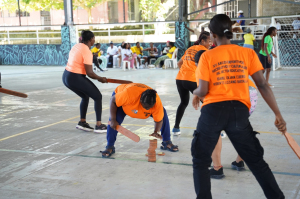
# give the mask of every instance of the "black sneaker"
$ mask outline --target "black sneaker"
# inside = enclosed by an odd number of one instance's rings
[[[210,177],[216,179],[221,179],[226,176],[224,175],[223,171],[223,167],[221,167],[218,171],[213,168],[210,169]]]
[[[96,125],[94,131],[96,133],[103,133],[107,132],[107,126],[104,124],[102,124],[99,126]]]
[[[90,127],[88,123],[79,121],[78,126],[77,124],[76,128],[84,131],[90,132],[94,130],[92,127]]]
[[[244,166],[244,162],[242,161],[241,160],[238,164],[235,160],[234,163],[233,161],[231,165],[232,169],[239,171],[241,171],[245,169]]]

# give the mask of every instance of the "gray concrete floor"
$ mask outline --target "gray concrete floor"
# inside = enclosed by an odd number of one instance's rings
[[[195,198],[193,183],[190,147],[193,132],[199,116],[199,111],[195,111],[190,104],[187,109],[181,124],[181,136],[172,136],[172,141],[180,147],[180,151],[176,153],[166,152],[165,157],[157,157],[157,163],[148,163],[145,156],[148,146],[148,136],[153,130],[153,123],[152,119],[142,120],[134,119],[127,117],[124,122],[124,126],[140,136],[142,141],[136,143],[119,134],[116,144],[116,152],[111,159],[103,159],[99,153],[106,145],[106,134],[100,134],[88,133],[77,130],[75,126],[79,119],[79,107],[80,99],[63,85],[61,78],[64,67],[0,66],[3,87],[9,89],[26,93],[30,96],[26,99],[0,94],[0,198],[112,198],[133,199],[137,198],[178,199]],[[254,129],[261,132],[259,138],[265,150],[265,157],[287,199],[300,199],[300,161],[290,148],[285,139],[275,128],[273,114],[260,95],[257,108],[250,119]],[[221,180],[212,180],[212,193],[214,198],[221,199],[256,199],[265,198],[261,189],[249,170],[238,172],[230,169],[230,165],[237,155],[229,140],[223,138],[222,161],[226,177]],[[155,70],[122,71],[118,69],[111,69],[101,75],[112,78],[126,79],[146,84],[157,90],[168,113],[172,128],[179,100],[175,80],[177,69]],[[278,104],[287,123],[288,130],[299,144],[300,142],[299,122],[300,92],[300,70],[281,70],[271,74],[271,82]],[[103,121],[107,122],[109,115],[109,99],[117,84],[102,84],[94,81],[102,93],[103,97]],[[93,108],[93,102],[91,99],[87,119],[90,124],[95,124],[95,114]]]

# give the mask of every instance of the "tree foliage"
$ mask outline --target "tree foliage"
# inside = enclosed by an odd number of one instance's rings
[[[51,9],[56,10],[63,10],[64,8],[64,4],[63,0],[19,0],[20,2],[20,9],[23,11],[28,11],[26,12],[35,11],[50,11]],[[75,9],[78,7],[80,7],[86,10],[88,14],[89,18],[89,23],[93,22],[92,21],[91,10],[95,7],[107,0],[73,0],[73,9]],[[3,10],[7,10],[12,13],[18,10],[18,2],[15,0],[1,0],[0,2],[0,6]]]
[[[167,1],[161,0],[140,0],[140,4],[139,4],[143,20],[148,21],[156,21],[154,20],[160,16],[160,17],[165,18],[167,13],[169,12],[169,9],[175,6],[175,0],[165,0]]]

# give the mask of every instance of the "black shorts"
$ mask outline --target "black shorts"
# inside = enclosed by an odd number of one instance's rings
[[[261,54],[259,54],[259,59],[264,69],[272,68],[271,67],[272,65],[273,64],[268,62],[268,57]]]

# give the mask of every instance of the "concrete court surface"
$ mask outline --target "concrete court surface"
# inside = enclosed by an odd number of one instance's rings
[[[80,98],[64,86],[61,79],[65,67],[37,66],[0,66],[3,88],[24,92],[30,96],[26,99],[0,94],[0,198],[28,198],[37,199],[51,198],[64,199],[68,198],[147,199],[184,199],[195,198],[192,174],[192,160],[190,152],[190,148],[193,132],[200,114],[189,105],[181,123],[181,136],[172,136],[173,143],[179,145],[180,152],[174,153],[168,151],[164,157],[157,157],[157,163],[149,163],[145,156],[149,143],[149,134],[153,132],[153,119],[140,120],[127,117],[122,125],[142,137],[138,144],[119,134],[116,144],[116,152],[111,159],[102,159],[99,151],[104,149],[106,145],[106,134],[87,133],[74,128],[79,119],[79,108]],[[287,199],[300,199],[300,161],[293,152],[282,135],[277,130],[274,125],[274,115],[260,95],[257,107],[250,119],[254,129],[262,133],[258,136],[265,150],[265,157]],[[222,160],[226,177],[221,180],[211,180],[213,199],[258,199],[265,198],[260,187],[249,170],[238,172],[230,169],[230,165],[237,155],[228,138],[223,139]],[[157,90],[168,113],[171,125],[173,127],[179,99],[175,81],[178,69],[156,70],[145,69],[125,72],[119,69],[108,69],[110,71],[98,74],[106,77],[131,80],[148,85]],[[288,130],[299,144],[300,142],[300,110],[300,70],[281,70],[272,73],[270,82],[275,86],[273,90],[282,113],[287,123]],[[103,122],[107,122],[109,117],[109,103],[110,97],[117,84],[102,84],[93,80],[103,94]],[[93,108],[93,100],[91,100],[86,121],[95,126],[95,114]]]

